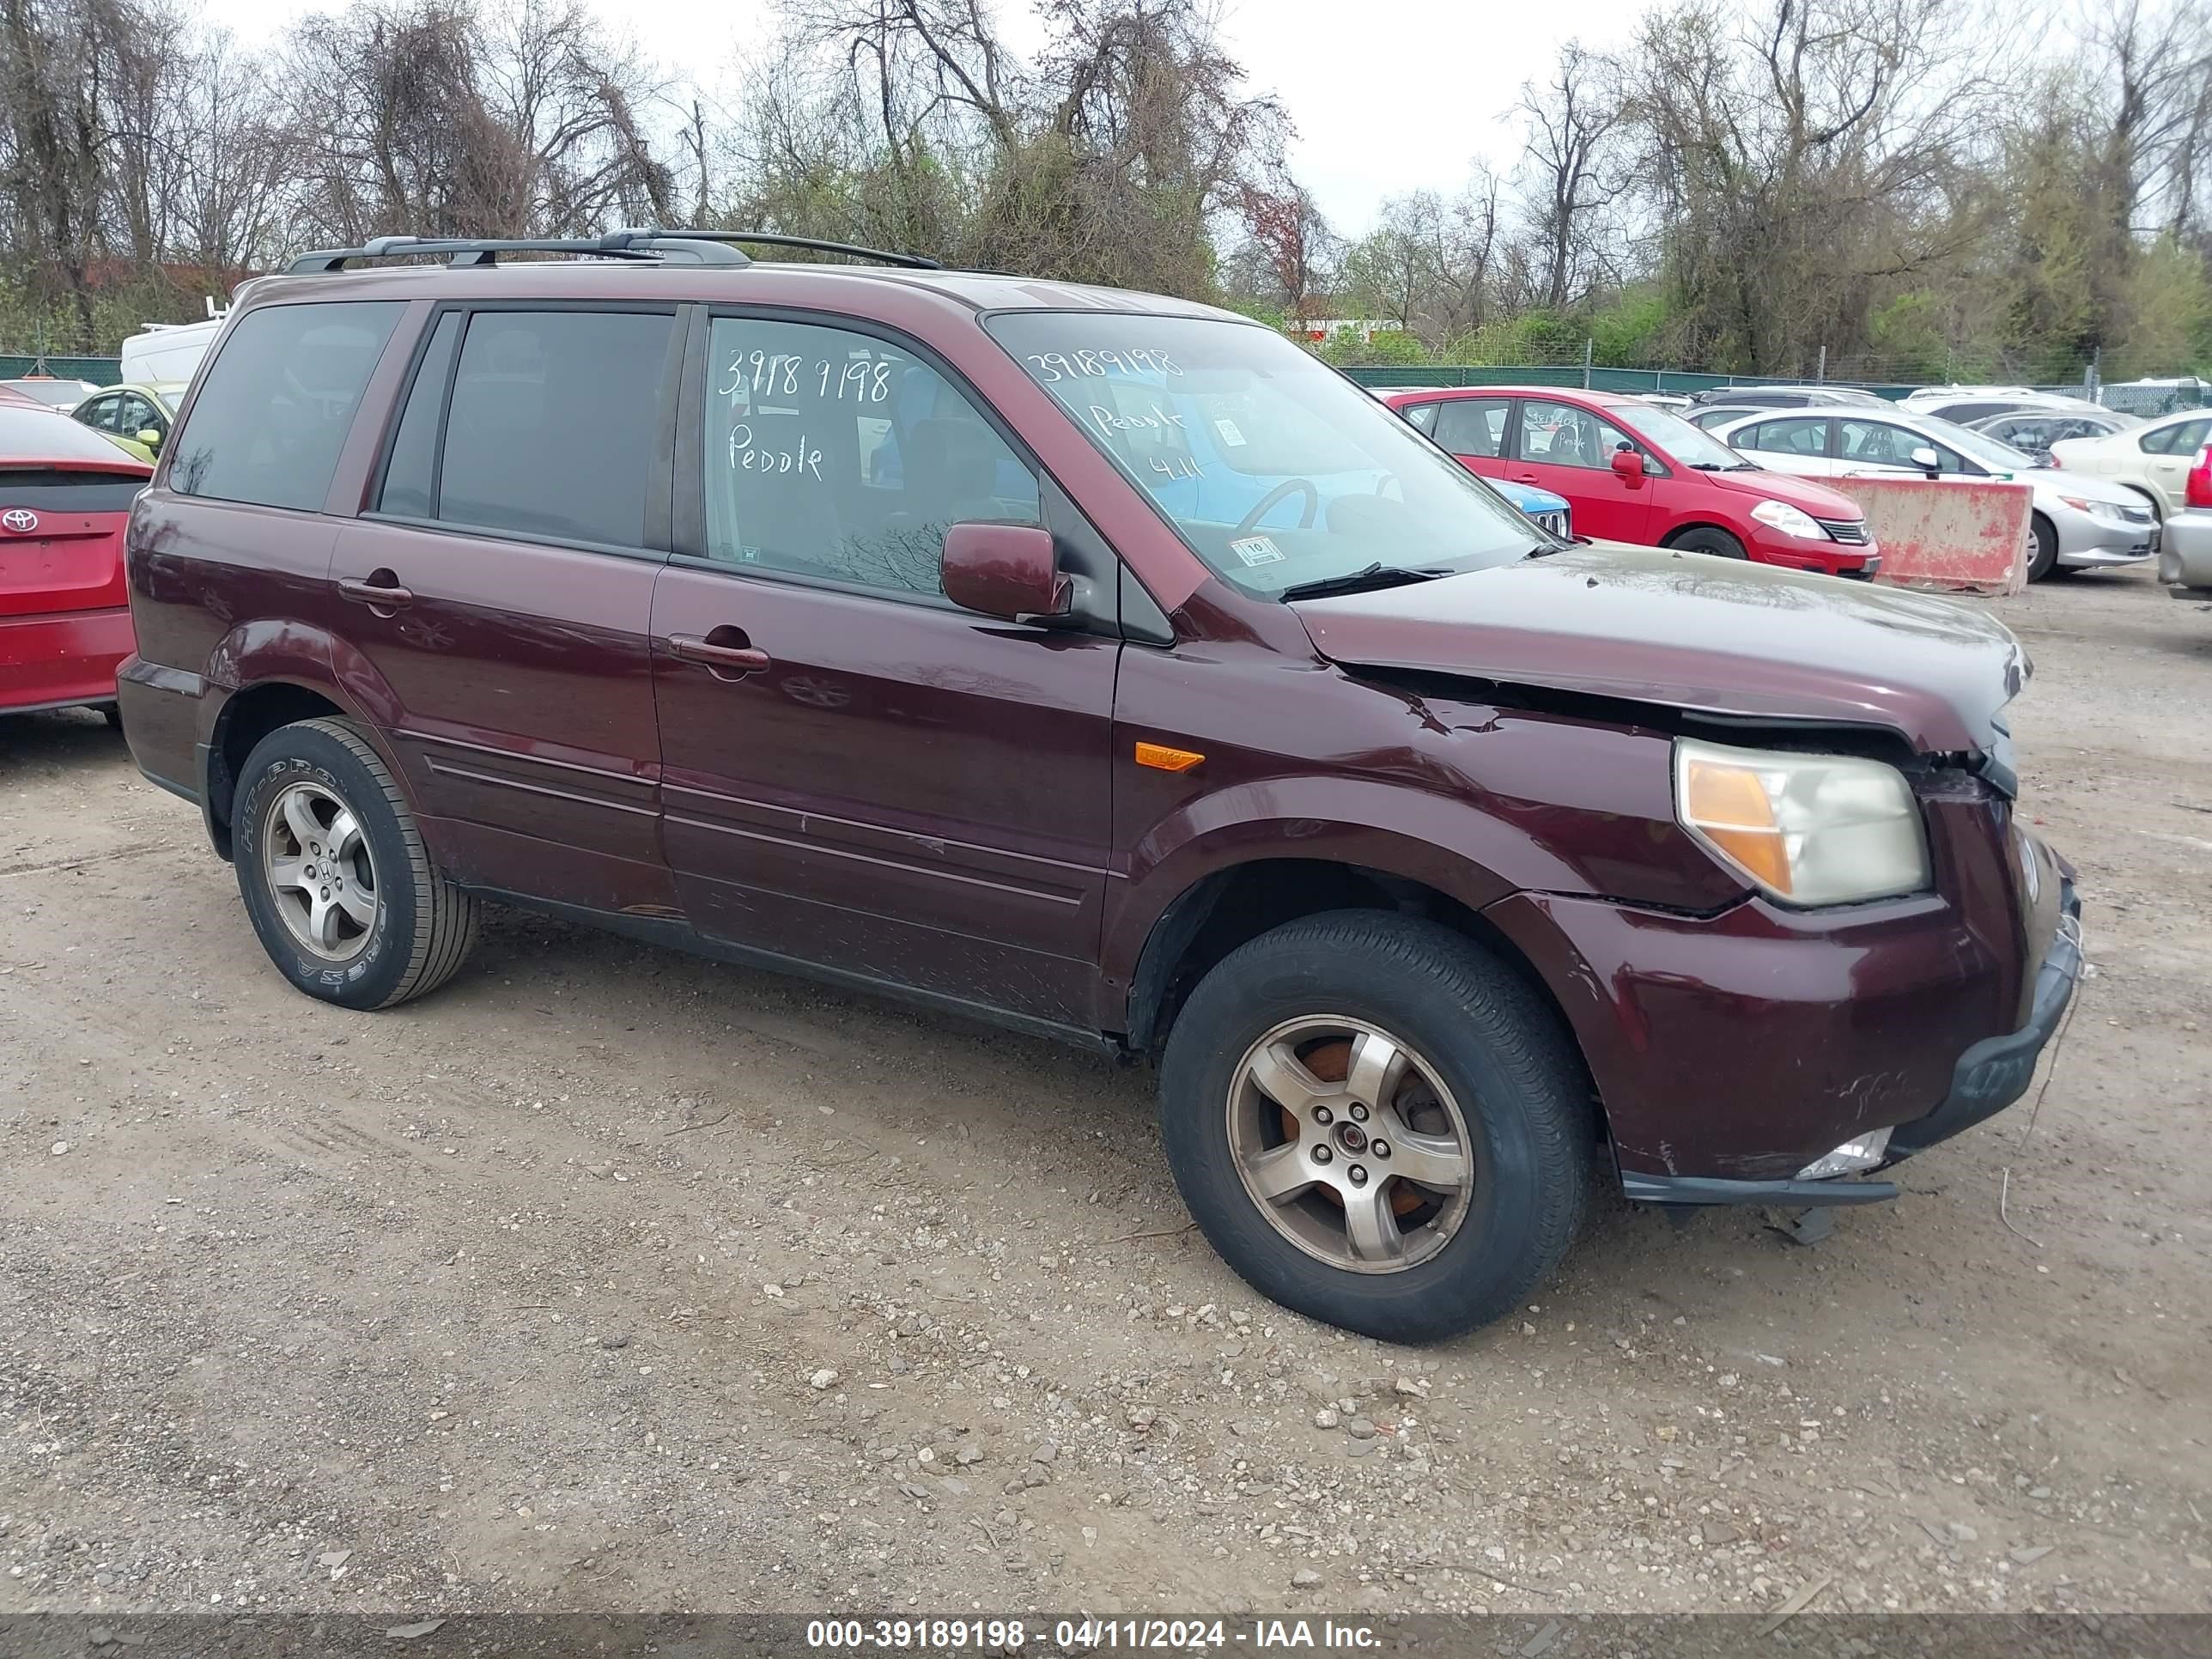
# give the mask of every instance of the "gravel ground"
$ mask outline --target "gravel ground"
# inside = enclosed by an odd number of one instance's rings
[[[1517,1319],[1438,1350],[1397,1350],[1289,1316],[1248,1293],[1188,1228],[1157,1148],[1147,1073],[504,911],[459,980],[423,1004],[364,1018],[299,997],[270,971],[191,808],[146,786],[96,718],[65,714],[0,721],[0,1612],[643,1610],[1564,1612],[1774,1609],[1810,1589],[1814,1610],[2203,1610],[2212,1606],[2207,1245],[2212,1245],[2212,617],[2132,571],[2057,583],[2000,605],[2040,665],[2017,714],[2027,810],[2080,867],[2094,969],[2042,1097],[1911,1163],[1897,1204],[1845,1213],[1826,1243],[1796,1245],[1756,1213],[1602,1211],[1557,1281]]]

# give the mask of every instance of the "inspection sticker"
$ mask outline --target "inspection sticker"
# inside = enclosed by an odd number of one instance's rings
[[[1218,418],[1213,423],[1224,443],[1231,447],[1244,447],[1246,441],[1234,422],[1227,418]]]
[[[1256,536],[1230,542],[1229,548],[1249,567],[1281,562],[1285,556],[1269,537]]]

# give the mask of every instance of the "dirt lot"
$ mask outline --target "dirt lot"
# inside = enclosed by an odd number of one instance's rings
[[[1188,1229],[1156,1146],[1147,1073],[501,911],[463,977],[426,1003],[366,1018],[309,1002],[279,984],[191,809],[139,781],[113,734],[77,714],[0,722],[0,1609],[769,1610],[1764,1609],[1818,1585],[1817,1610],[2212,1607],[2212,613],[2173,603],[2141,571],[2058,583],[2002,605],[2040,667],[2018,714],[2027,810],[2080,866],[2094,967],[2037,1116],[2022,1107],[1908,1165],[1898,1204],[1844,1215],[1832,1240],[1805,1249],[1747,1213],[1706,1213],[1686,1226],[1613,1204],[1524,1317],[1438,1351],[1398,1351],[1289,1317],[1246,1292]]]

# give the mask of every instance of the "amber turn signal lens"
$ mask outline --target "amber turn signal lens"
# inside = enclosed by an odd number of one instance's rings
[[[1683,768],[1682,817],[1756,879],[1778,894],[1787,895],[1792,891],[1792,872],[1787,848],[1766,788],[1753,768],[1692,757]]]
[[[1165,745],[1140,741],[1135,744],[1135,758],[1139,765],[1173,773],[1188,771],[1200,763],[1204,758],[1203,754]]]

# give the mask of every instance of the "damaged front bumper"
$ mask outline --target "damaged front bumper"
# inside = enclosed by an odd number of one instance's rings
[[[2082,963],[2079,901],[2071,879],[2063,881],[2057,929],[2037,971],[2029,1018],[2021,1030],[1975,1042],[1959,1057],[1953,1069],[1950,1090],[1936,1109],[1890,1131],[1881,1164],[1886,1168],[1979,1123],[2017,1101],[2030,1087],[2039,1057],[2057,1032],[2079,981]],[[1820,1179],[1736,1180],[1622,1171],[1623,1194],[1634,1201],[1696,1206],[1752,1204],[1795,1207],[1864,1204],[1888,1200],[1899,1193],[1894,1182],[1833,1177]]]

